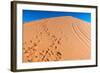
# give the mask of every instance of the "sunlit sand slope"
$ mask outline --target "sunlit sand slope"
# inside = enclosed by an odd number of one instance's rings
[[[91,24],[83,21],[79,19],[69,16],[61,16],[63,17],[58,17],[43,19],[26,23],[23,24],[23,62],[40,62],[53,61],[70,60],[77,60],[90,59],[91,51],[91,42],[90,44],[91,38]]]

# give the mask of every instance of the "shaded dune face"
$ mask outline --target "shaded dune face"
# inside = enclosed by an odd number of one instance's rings
[[[40,62],[55,61],[72,60],[77,60],[90,59],[91,51],[91,37],[90,39],[91,31],[91,25],[88,23],[76,18],[70,16],[67,16],[63,17],[59,17],[44,19],[23,24],[23,62]]]

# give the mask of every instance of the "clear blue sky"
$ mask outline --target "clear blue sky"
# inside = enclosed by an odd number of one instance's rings
[[[91,22],[91,13],[86,13],[72,12],[60,12],[56,11],[58,12],[54,11],[43,11],[29,10],[23,10],[23,23],[29,22],[42,19],[45,18],[59,17],[62,16],[72,16],[76,18],[78,18],[82,20],[87,22]]]

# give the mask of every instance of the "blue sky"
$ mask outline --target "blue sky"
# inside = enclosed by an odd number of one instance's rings
[[[90,23],[91,21],[91,13],[86,13],[72,12],[60,12],[56,11],[58,12],[54,11],[44,11],[30,10],[23,10],[23,23],[34,21],[46,18],[58,17],[63,16],[74,16],[72,17],[78,18],[82,20]]]

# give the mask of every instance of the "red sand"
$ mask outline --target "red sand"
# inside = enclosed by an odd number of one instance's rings
[[[91,24],[88,23],[76,18],[70,16],[66,16],[64,17],[60,17],[44,19],[23,24],[23,62],[34,62],[51,61],[68,60],[77,60],[90,59],[91,49],[91,45],[90,40],[91,42],[90,36],[91,28]]]

